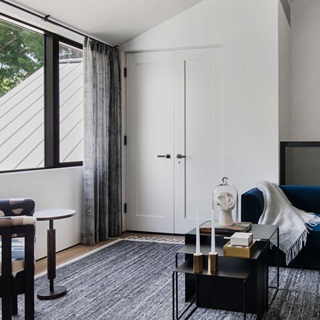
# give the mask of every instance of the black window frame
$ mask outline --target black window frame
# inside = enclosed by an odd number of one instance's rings
[[[83,50],[83,45],[77,42],[46,30],[5,14],[0,15],[7,19],[3,22],[13,23],[16,22],[23,27],[35,29],[42,33],[44,38],[44,166],[40,168],[30,168],[0,171],[0,173],[8,173],[28,171],[43,170],[79,166],[83,166],[83,161],[60,162],[60,95],[59,72],[59,44],[61,43]]]
[[[287,148],[292,148],[290,147],[297,148],[304,148],[304,147],[308,148],[313,147],[320,148],[320,141],[281,141],[280,144],[280,155],[279,160],[280,164],[279,177],[279,183],[282,185],[286,185],[286,177],[285,173],[286,159],[286,152]]]

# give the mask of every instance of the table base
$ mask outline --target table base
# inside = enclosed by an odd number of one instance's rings
[[[37,294],[38,299],[43,300],[49,300],[58,298],[64,296],[67,292],[66,288],[63,286],[55,286],[52,292],[49,287],[39,290]]]

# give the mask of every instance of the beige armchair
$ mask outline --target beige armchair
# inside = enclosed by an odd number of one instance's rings
[[[36,219],[32,217],[34,210],[34,199],[0,199],[0,224],[1,246],[1,258],[0,295],[2,298],[2,320],[12,319],[12,314],[18,314],[17,295],[25,293],[25,319],[34,320],[34,276],[35,266],[34,251],[35,229]]]

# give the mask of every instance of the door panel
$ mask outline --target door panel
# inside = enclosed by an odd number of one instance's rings
[[[176,97],[176,130],[181,130],[176,135],[176,147],[185,154],[186,158],[182,160],[176,159],[176,168],[175,191],[176,195],[175,208],[175,233],[183,233],[195,227],[195,212],[199,210],[199,217],[204,220],[211,218],[211,201],[213,188],[219,179],[218,174],[222,174],[221,161],[224,152],[220,147],[224,144],[216,140],[223,137],[221,132],[223,119],[221,109],[221,103],[222,57],[220,48],[213,49],[202,49],[186,50],[177,52],[175,58],[175,81],[179,92]]]
[[[174,165],[173,146],[173,55],[170,51],[160,53],[140,53],[127,55],[128,74],[127,89],[127,132],[128,138],[127,183],[127,229],[154,232],[173,232],[173,198],[174,194],[173,185]],[[158,157],[158,155],[168,155],[172,156],[170,158]]]
[[[195,227],[195,213],[198,208],[200,218],[207,219],[211,218],[211,200],[213,188],[223,177],[223,99],[223,48],[211,48],[209,49],[199,49],[127,54],[128,77],[127,82],[127,133],[128,137],[127,156],[127,230],[174,233],[184,233]],[[170,154],[170,158],[157,157]],[[187,157],[177,158],[178,153]]]

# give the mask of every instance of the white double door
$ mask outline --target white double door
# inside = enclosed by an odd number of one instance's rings
[[[223,127],[222,104],[222,83],[223,61],[222,48],[197,49],[159,52],[127,53],[127,93],[126,97],[127,113],[127,145],[126,160],[127,164],[126,173],[127,230],[170,233],[183,233],[195,227],[196,209],[202,219],[210,218],[212,192],[222,169],[223,157],[222,131]]]

